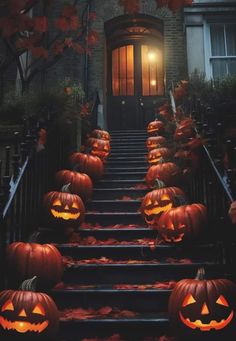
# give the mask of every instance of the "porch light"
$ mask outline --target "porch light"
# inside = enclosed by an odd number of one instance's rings
[[[150,85],[152,86],[156,86],[156,80],[154,79],[150,81]]]
[[[147,55],[148,57],[149,62],[153,62],[157,60],[157,56],[156,52],[155,52],[152,50],[150,50]]]

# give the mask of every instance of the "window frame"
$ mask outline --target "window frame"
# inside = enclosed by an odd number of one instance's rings
[[[230,24],[234,24],[236,27],[236,25],[235,21],[231,20],[230,21],[223,18],[222,20],[209,20],[205,19],[204,22],[204,41],[205,61],[205,71],[207,79],[214,79],[213,75],[213,71],[212,60],[220,60],[218,59],[226,60],[235,59],[236,61],[236,54],[228,56],[229,55],[221,56],[213,56],[212,53],[211,37],[210,26],[213,25],[224,25],[224,38],[226,50],[226,54],[227,53],[227,49],[226,38],[225,31],[226,33],[225,25]],[[225,76],[231,75],[228,71],[228,67],[226,66],[227,70],[227,74]]]

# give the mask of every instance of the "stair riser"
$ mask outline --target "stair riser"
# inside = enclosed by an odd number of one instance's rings
[[[69,323],[60,323],[60,332],[61,336],[64,341],[80,341],[84,338],[96,338],[97,336],[102,337],[110,337],[115,334],[123,335],[124,339],[130,341],[139,341],[143,340],[148,336],[160,336],[167,333],[169,328],[169,324],[167,320],[163,320],[159,321],[146,319],[145,321],[140,321],[136,320],[132,321],[124,319],[121,321],[112,320],[112,319],[105,322],[96,321],[86,321],[82,320],[76,323],[71,322]]]
[[[94,237],[98,240],[106,240],[110,238],[113,238],[120,241],[127,241],[144,238],[155,238],[156,236],[156,231],[148,228],[144,228],[140,229],[139,228],[129,229],[125,229],[119,228],[111,230],[111,229],[106,230],[106,229],[100,230],[96,229],[92,230],[79,230],[79,233],[82,238],[84,238],[92,235]]]
[[[125,182],[117,180],[113,181],[108,180],[106,181],[100,181],[96,183],[96,188],[127,188],[132,189],[137,185],[141,185],[139,184],[145,185],[144,181],[136,180],[131,180],[127,179]]]
[[[75,308],[79,301],[79,306],[86,309],[92,307],[98,309],[104,306],[104,297],[106,297],[106,302],[109,302],[109,306],[116,307],[121,310],[130,310],[138,312],[151,312],[155,313],[162,312],[167,310],[168,302],[170,291],[163,291],[159,290],[147,291],[143,290],[137,291],[122,291],[122,290],[111,292],[103,292],[95,291],[90,290],[89,292],[70,291],[64,292],[52,292],[52,297],[54,298],[57,305],[59,309],[70,308]]]
[[[135,162],[135,161],[138,162],[147,162],[147,157],[145,155],[137,156],[131,156],[129,155],[127,156],[120,157],[116,156],[110,156],[108,160],[107,161],[108,165],[111,162],[124,162],[122,161],[128,162],[132,162],[130,161]]]
[[[114,145],[118,144],[122,144],[126,143],[128,144],[132,144],[136,143],[141,145],[146,144],[147,138],[148,137],[134,137],[136,138],[130,137],[115,137],[117,138],[112,138],[110,142],[111,146]]]
[[[125,160],[117,160],[115,161],[111,160],[111,162],[108,158],[106,165],[108,167],[112,167],[123,168],[124,166],[124,165],[129,168],[142,167],[148,167],[148,164],[147,160],[133,161],[128,160],[128,159],[124,161]]]
[[[198,269],[200,265],[205,267],[209,278],[221,278],[223,271],[220,266],[208,265],[204,264],[180,265],[167,264],[165,265],[156,264],[148,265],[122,265],[117,266],[115,265],[106,265],[108,266],[100,265],[82,265],[78,267],[72,267],[66,270],[63,277],[63,281],[67,283],[92,284],[114,284],[127,283],[131,284],[142,283],[144,284],[159,281],[163,281],[180,280],[184,278],[195,278]]]
[[[133,224],[144,225],[144,221],[141,216],[141,214],[130,215],[128,214],[116,215],[115,213],[113,214],[102,215],[96,214],[89,214],[89,213],[85,215],[85,222],[88,223],[98,223],[103,226],[115,225],[120,224],[124,225]]]
[[[122,174],[116,173],[109,173],[111,174],[106,173],[103,177],[104,180],[116,180],[114,179],[120,180],[129,179],[136,180],[134,179],[140,180],[144,180],[146,173],[141,173],[141,174],[137,172],[138,173],[134,173],[128,172],[130,173],[120,173]]]
[[[138,173],[142,172],[143,173],[147,173],[148,169],[148,167],[130,167],[125,168],[123,165],[122,169],[120,166],[119,168],[106,166],[105,171],[108,173],[121,173],[119,172],[126,173],[130,173],[132,174],[137,172]]]
[[[145,190],[133,190],[135,189],[127,190],[128,189],[120,190],[115,190],[114,188],[114,191],[107,190],[94,190],[93,195],[94,200],[107,198],[105,199],[109,200],[110,199],[121,199],[125,196],[131,197],[133,199],[141,198],[145,196],[145,194],[149,191]]]
[[[87,203],[86,207],[88,211],[108,212],[138,212],[140,208],[141,204],[141,202],[133,201],[111,201],[107,202],[99,201],[92,201]]]
[[[84,259],[106,257],[115,260],[136,260],[151,260],[156,259],[161,262],[165,262],[169,257],[177,259],[185,258],[190,259],[194,262],[199,263],[204,262],[216,262],[218,256],[215,249],[208,248],[202,249],[198,248],[194,248],[193,250],[188,249],[184,249],[180,247],[158,247],[152,251],[148,245],[144,246],[129,246],[122,245],[120,246],[86,246],[68,247],[58,246],[60,252],[64,255],[73,257],[75,259]]]

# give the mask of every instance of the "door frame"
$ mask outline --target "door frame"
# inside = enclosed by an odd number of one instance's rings
[[[112,75],[110,71],[112,66],[112,61],[111,57],[112,53],[112,50],[121,46],[130,45],[128,44],[134,45],[134,59],[140,58],[135,51],[141,44],[154,45],[158,42],[161,47],[162,53],[164,57],[163,31],[163,20],[153,17],[149,15],[138,14],[136,15],[124,15],[116,17],[105,22],[104,26],[106,37],[106,71],[105,86],[106,92],[105,96],[106,100],[106,111],[107,125],[109,122],[109,108],[111,107],[112,89]],[[129,32],[128,29],[132,27],[143,27],[148,33],[133,32]],[[139,84],[141,88],[141,79],[140,81],[141,74],[137,74],[137,70],[134,74],[134,84]],[[164,72],[165,68],[164,63],[164,58],[163,59],[163,84],[164,82],[165,76]],[[142,89],[134,89],[135,92],[141,92]],[[139,82],[136,81],[139,79]],[[165,83],[164,86],[165,89]]]

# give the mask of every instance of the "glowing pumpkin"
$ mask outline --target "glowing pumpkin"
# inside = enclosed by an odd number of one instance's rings
[[[18,290],[5,290],[0,293],[0,336],[5,340],[41,340],[48,341],[55,340],[57,336],[59,321],[59,313],[55,304],[51,297],[44,293],[39,292],[35,292],[35,287],[34,283],[36,277],[31,280],[23,282],[21,288]]]
[[[104,160],[109,156],[110,150],[110,143],[109,141],[95,138],[89,138],[86,143],[91,149],[90,153],[94,156],[96,156]]]
[[[160,164],[151,166],[148,171],[145,178],[147,184],[149,188],[155,188],[155,185],[157,180],[161,180],[167,186],[176,185],[180,179],[181,175],[181,169],[175,164],[171,162],[167,162]]]
[[[188,118],[181,121],[180,121],[179,125],[176,129],[174,135],[174,139],[176,142],[185,140],[189,138],[192,138],[196,136],[196,132],[194,126],[194,122],[192,119]]]
[[[156,121],[153,121],[148,124],[147,131],[149,136],[157,135],[158,134],[160,135],[165,132],[165,127],[163,122],[158,120],[154,120]]]
[[[7,246],[6,253],[6,258],[8,279],[11,285],[18,287],[21,282],[26,279],[34,276],[38,276],[38,288],[43,289],[49,289],[61,281],[63,270],[62,256],[56,247],[51,244],[44,244],[17,242],[15,242]]]
[[[154,137],[149,137],[146,142],[146,145],[149,152],[150,150],[165,146],[167,142],[166,138],[162,136],[152,136]]]
[[[161,162],[166,161],[171,157],[172,153],[172,151],[170,149],[166,148],[158,148],[151,150],[148,154],[148,161],[149,165],[155,165]]]
[[[56,223],[63,226],[78,226],[82,222],[84,218],[85,208],[81,198],[77,195],[64,192],[51,191],[44,195],[43,204],[45,212],[50,221],[55,224]]]
[[[206,280],[204,277],[205,274],[204,269],[199,269],[196,279],[184,279],[178,282],[174,288],[169,299],[168,310],[171,324],[179,331],[192,336],[201,335],[209,332],[214,333],[215,339],[219,339],[219,332],[225,329],[230,332],[230,327],[232,326],[235,332],[235,321],[234,321],[236,305],[236,285],[228,279],[218,279]],[[226,340],[232,340],[230,339],[226,338]]]
[[[82,199],[84,201],[91,199],[93,191],[93,184],[90,178],[87,174],[83,173],[76,172],[68,170],[61,170],[56,173],[56,181],[60,187],[67,184],[70,184],[69,188],[70,192],[70,193],[79,195]]]
[[[98,179],[103,175],[104,171],[104,167],[103,163],[100,158],[97,157],[89,154],[87,154],[76,152],[77,153],[73,153],[70,157],[70,162],[71,164],[75,169],[77,171],[88,174],[91,178],[96,180]]]
[[[162,214],[160,218],[156,227],[160,236],[165,242],[172,243],[177,243],[186,241],[190,241],[196,239],[204,228],[206,221],[206,208],[204,205],[195,203],[190,205],[183,205],[176,208],[173,208],[166,212]]]
[[[95,129],[91,132],[90,136],[96,138],[110,141],[110,135],[107,131],[103,130]]]
[[[181,189],[177,187],[166,187],[154,190],[146,194],[143,199],[141,206],[140,211],[143,217],[148,225],[156,225],[159,219],[163,213],[169,210],[173,207],[178,206],[187,201],[185,193]]]

